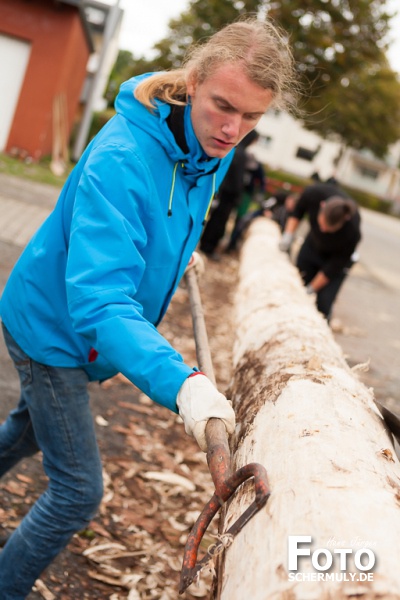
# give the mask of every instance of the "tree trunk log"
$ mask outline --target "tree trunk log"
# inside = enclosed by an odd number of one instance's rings
[[[391,437],[374,402],[373,391],[360,382],[354,368],[350,369],[326,322],[317,310],[313,299],[306,294],[297,270],[278,248],[280,233],[274,222],[259,218],[252,224],[242,249],[236,307],[237,337],[234,350],[234,373],[231,394],[240,427],[235,439],[234,468],[258,461],[267,469],[272,494],[265,508],[249,522],[227,550],[219,578],[220,600],[251,600],[378,599],[400,599],[400,466],[394,451]],[[301,549],[328,549],[334,558],[330,571],[319,571],[312,565],[310,556],[300,557],[297,571],[289,571],[288,556],[289,536],[311,536],[313,543],[300,545]],[[251,481],[244,485],[228,508],[224,530],[228,529],[253,499],[253,486]],[[361,571],[354,564],[354,554],[364,548],[370,549],[377,560],[371,572],[373,581],[357,581]],[[351,550],[345,571],[341,570],[340,554],[333,552],[345,548]],[[330,573],[337,581],[314,581],[320,573]],[[365,566],[369,556],[363,551],[357,556]],[[289,573],[312,581],[289,580]],[[318,565],[324,566],[324,555],[320,554]]]

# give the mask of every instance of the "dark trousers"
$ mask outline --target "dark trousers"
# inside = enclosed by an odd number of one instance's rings
[[[315,249],[310,241],[306,239],[299,252],[297,259],[297,265],[305,285],[308,285],[319,271],[321,271],[323,266],[326,262],[326,257],[321,256]],[[347,275],[352,262],[349,262],[348,268],[344,269],[341,273],[331,279],[317,294],[316,302],[317,308],[329,321],[331,314],[333,304],[341,286]]]
[[[230,214],[237,204],[237,194],[230,194],[226,193],[220,196],[219,202],[212,212],[203,232],[200,243],[200,249],[207,254],[212,254],[216,249],[220,241],[224,236],[226,227]]]

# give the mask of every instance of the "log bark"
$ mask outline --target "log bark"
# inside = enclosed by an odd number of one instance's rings
[[[234,469],[251,462],[260,462],[267,470],[272,494],[265,508],[250,521],[227,550],[219,578],[220,600],[254,600],[377,599],[400,599],[400,466],[393,447],[392,439],[374,402],[373,391],[360,382],[355,371],[350,368],[327,323],[317,310],[313,299],[306,294],[297,270],[278,248],[280,232],[273,222],[261,218],[252,224],[241,252],[239,282],[235,311],[237,335],[234,351],[234,375],[230,393],[237,413],[238,428],[234,446]],[[314,581],[319,571],[312,565],[310,557],[300,558],[297,571],[289,571],[288,556],[289,536],[311,536],[312,543],[299,548],[328,549],[334,557],[333,567],[328,571],[337,581]],[[354,554],[365,547],[372,551],[377,561],[371,572],[373,581],[351,581],[351,574],[360,575],[353,561]],[[227,511],[224,529],[228,529],[254,498],[251,481],[237,495]],[[351,549],[346,571],[342,571],[335,549]],[[297,577],[309,577],[311,581],[289,581],[289,573],[301,573]],[[322,553],[318,563],[324,564]]]

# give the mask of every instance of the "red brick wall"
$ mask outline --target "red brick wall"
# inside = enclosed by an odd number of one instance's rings
[[[53,98],[60,93],[65,93],[67,101],[67,109],[68,115],[67,132],[70,133],[86,73],[86,67],[89,55],[89,49],[78,9],[70,5],[57,4],[51,0],[0,0],[0,32],[32,43],[31,52],[25,76],[6,147],[6,151],[16,148],[25,151],[36,160],[43,156],[51,154],[52,148],[52,124]]]

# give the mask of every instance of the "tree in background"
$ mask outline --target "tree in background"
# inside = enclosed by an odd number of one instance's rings
[[[155,57],[149,60],[142,58],[137,60],[131,55],[130,68],[123,71],[116,66],[111,74],[107,92],[107,98],[109,106],[113,105],[120,83],[129,77],[146,72],[159,71],[179,67],[190,45],[198,42],[210,36],[226,24],[233,21],[243,14],[251,13],[255,14],[259,11],[260,0],[246,0],[235,2],[231,0],[191,0],[187,11],[183,12],[179,18],[169,20],[169,35],[154,45]]]
[[[132,76],[132,70],[134,67],[136,62],[131,52],[124,50],[120,50],[115,63],[111,72],[105,96],[109,108],[113,107],[114,101],[121,84]]]
[[[301,116],[306,128],[313,130],[323,137],[335,137],[345,144],[359,149],[368,148],[378,156],[384,156],[389,145],[400,139],[400,83],[397,76],[389,66],[385,53],[390,16],[385,8],[387,0],[191,0],[188,9],[177,19],[170,20],[169,35],[154,46],[156,54],[153,60],[132,59],[124,68],[122,73],[114,74],[110,82],[110,102],[112,102],[121,81],[140,72],[163,70],[180,65],[188,47],[211,35],[217,30],[245,13],[266,14],[288,32],[304,94]]]
[[[396,74],[389,66],[385,53],[390,16],[385,9],[386,0],[284,0],[267,2],[269,9],[268,14],[290,33],[291,43],[305,92],[304,111],[304,126],[315,131],[323,137],[339,137],[342,142],[357,149],[369,149],[380,157],[385,155],[389,145],[400,139],[400,83]]]
[[[191,0],[188,10],[182,14],[180,18],[171,20],[169,24],[170,33],[168,37],[154,45],[154,49],[159,53],[153,62],[157,69],[162,68],[178,67],[181,63],[189,46],[193,43],[197,43],[210,36],[227,24],[237,19],[242,14],[255,14],[259,11],[260,0],[243,0],[239,1],[225,0]]]
[[[329,103],[323,114],[323,120],[320,133],[323,137],[339,136],[343,143],[357,150],[367,149],[373,152],[377,157],[384,158],[390,144],[394,143],[400,139],[400,85],[396,75],[388,66],[385,61],[381,64],[374,65],[353,72],[343,78],[341,82],[326,95],[326,99]],[[318,131],[317,122],[313,128]]]

